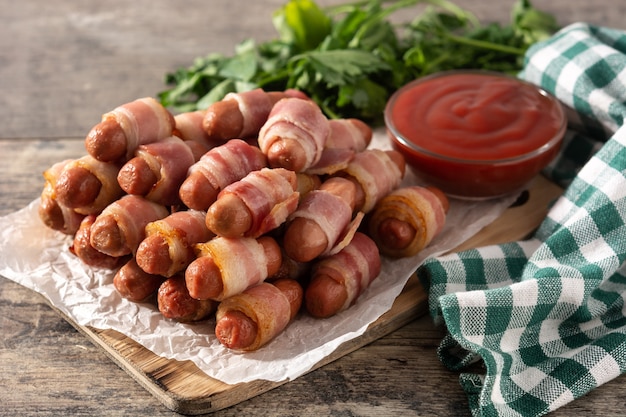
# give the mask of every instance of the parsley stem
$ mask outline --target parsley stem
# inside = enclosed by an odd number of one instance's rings
[[[483,41],[460,36],[453,35],[446,33],[443,35],[450,40],[462,44],[472,46],[479,48],[492,50],[509,54],[523,56],[526,51],[525,49],[513,47],[506,45]]]

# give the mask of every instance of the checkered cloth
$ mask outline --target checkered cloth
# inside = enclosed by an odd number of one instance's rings
[[[533,46],[527,53],[525,67],[520,77],[543,87],[575,111],[567,141],[558,160],[544,172],[557,182],[567,185],[565,193],[552,207],[539,229],[529,240],[485,247],[428,260],[417,272],[429,291],[430,311],[436,323],[445,323],[448,332],[437,351],[441,361],[451,369],[461,371],[460,381],[468,396],[471,410],[474,416],[540,416],[568,403],[626,371],[626,127],[622,127],[626,107],[626,32],[578,23],[565,28],[546,41]]]

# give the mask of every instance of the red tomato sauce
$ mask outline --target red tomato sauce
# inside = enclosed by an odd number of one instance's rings
[[[440,185],[443,190],[459,196],[488,196],[502,194],[512,187],[521,186],[552,160],[559,148],[553,142],[561,140],[565,127],[563,109],[554,98],[543,93],[536,87],[511,77],[485,73],[460,72],[426,78],[410,84],[398,91],[389,103],[386,116],[389,129],[393,136],[401,136],[405,144],[395,142],[394,146],[403,152],[409,163],[435,185]]]
[[[481,74],[457,74],[430,80],[407,90],[396,99],[392,114],[392,120],[398,132],[411,142],[434,153],[455,158],[489,160],[515,157],[533,151],[555,137],[561,127],[561,114],[549,98],[539,93],[537,89],[513,79]]]

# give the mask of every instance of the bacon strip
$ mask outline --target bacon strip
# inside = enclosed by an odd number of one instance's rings
[[[347,167],[350,162],[358,152],[365,150],[371,141],[373,133],[371,128],[363,122],[357,119],[331,119],[329,122],[330,132],[320,159],[316,164],[307,170],[308,173],[320,175],[325,174],[329,175]]]
[[[381,199],[371,214],[368,225],[369,234],[376,243],[383,254],[394,257],[403,257],[415,255],[429,244],[435,236],[439,234],[445,225],[446,215],[445,208],[438,196],[425,187],[415,186],[401,188],[393,191]],[[402,222],[414,232],[410,241],[400,247],[392,247],[386,243],[392,232],[384,227],[390,220]]]
[[[266,121],[275,103],[279,100],[286,97],[296,97],[308,99],[306,95],[296,90],[290,89],[283,91],[275,91],[267,92],[259,88],[249,91],[227,93],[223,99],[212,104],[206,110],[203,122],[203,128],[212,141],[224,141],[235,138],[256,138],[261,127]]]
[[[96,198],[88,205],[77,207],[72,207],[76,212],[84,215],[93,214],[97,214],[110,204],[124,194],[117,181],[117,175],[120,167],[114,164],[100,161],[89,155],[86,155],[78,159],[72,161],[65,165],[63,172],[59,175],[70,175],[70,171],[74,168],[82,168],[89,172],[97,178],[101,186]]]
[[[366,288],[379,276],[381,269],[381,264],[380,255],[377,247],[371,238],[361,232],[357,232],[349,244],[342,250],[334,255],[324,258],[317,263],[313,265],[312,280],[317,275],[325,274],[344,286],[347,292],[347,297],[343,305],[338,312],[346,309],[353,305]]]
[[[252,320],[257,326],[257,331],[255,341],[241,350],[246,351],[257,350],[274,338],[287,327],[291,320],[292,315],[290,302],[287,297],[280,289],[269,283],[262,283],[249,288],[243,292],[223,300],[218,307],[216,314],[216,321],[220,321],[228,311],[240,311]]]
[[[151,263],[156,262],[154,252],[159,249],[149,243],[152,236],[158,235],[167,245],[170,263],[166,272],[160,274],[169,277],[185,269],[195,258],[195,253],[193,245],[208,241],[214,236],[205,225],[206,211],[187,210],[173,213],[162,219],[149,223],[145,227],[145,237],[139,246],[136,255],[138,265],[147,272],[153,273]]]
[[[342,198],[324,190],[312,190],[302,200],[296,211],[289,218],[290,221],[298,217],[306,218],[316,223],[325,234],[328,244],[321,256],[328,255],[339,241],[341,236],[351,229],[352,209]],[[359,215],[359,223],[361,218]]]
[[[373,135],[372,129],[365,123],[357,119],[350,119],[333,119],[329,120],[330,130],[330,134],[326,144],[326,148],[338,148],[349,149],[360,152],[366,149],[370,143]]]
[[[201,192],[199,188],[193,187],[194,182],[198,176],[205,178],[213,189],[218,192],[227,186],[241,179],[251,172],[267,166],[266,158],[260,151],[258,147],[253,146],[240,139],[231,139],[227,143],[213,148],[206,153],[195,163],[189,168],[187,178],[181,187],[180,197],[186,205],[190,205],[194,192]],[[193,207],[205,211],[208,207]]]
[[[296,141],[304,150],[306,159],[303,168],[296,171],[304,171],[317,163],[320,159],[326,142],[330,132],[328,121],[317,104],[310,100],[292,97],[282,99],[275,104],[266,122],[259,131],[258,143],[261,150],[267,155],[272,147],[278,142]],[[282,166],[274,162],[274,166]],[[272,160],[269,165],[272,166]]]
[[[102,116],[102,121],[109,119],[114,119],[120,125],[126,136],[127,158],[130,158],[135,150],[140,145],[150,143],[172,135],[175,124],[174,118],[168,110],[152,97],[144,97],[119,106]]]
[[[358,153],[345,170],[340,171],[351,176],[360,184],[365,194],[365,201],[360,210],[365,213],[369,213],[380,199],[394,189],[398,187],[402,179],[403,173],[385,151],[378,149],[368,149]]]
[[[149,223],[165,217],[169,214],[168,210],[163,206],[152,202],[140,196],[132,195],[125,195],[108,206],[100,213],[92,226],[91,235],[91,245],[101,252],[114,256],[119,256],[136,253],[138,246],[145,237],[145,227]]]
[[[265,123],[274,103],[269,97],[267,93],[261,89],[257,89],[239,93],[228,93],[223,100],[233,100],[237,101],[239,109],[243,116],[244,123],[239,136],[245,138],[258,134],[260,127]]]
[[[174,205],[180,203],[179,189],[184,180],[186,179],[188,170],[196,161],[191,150],[182,139],[175,136],[171,136],[152,143],[139,146],[135,153],[136,156],[143,159],[150,167],[152,172],[156,174],[157,180],[149,191],[145,196],[148,200],[164,205]]]
[[[71,235],[77,232],[85,215],[80,214],[58,201],[56,197],[55,188],[56,181],[66,165],[72,161],[70,158],[56,163],[44,171],[43,175],[45,182],[41,195],[38,213],[40,218],[45,225],[51,229],[59,231],[64,234]]]
[[[174,115],[175,125],[174,135],[179,137],[185,141],[195,142],[204,146],[208,152],[208,150],[223,143],[220,141],[213,141],[207,134],[202,125],[206,110],[196,110],[198,111],[185,112]]]
[[[289,215],[296,210],[299,200],[299,193],[297,189],[297,182],[296,173],[282,168],[264,168],[257,171],[253,171],[240,180],[226,187],[220,192],[220,196],[231,193],[240,198],[247,207],[252,217],[252,226],[243,236],[256,238],[274,229],[286,221]]]
[[[189,170],[190,174],[197,171],[200,172],[208,179],[215,189],[221,189],[241,179],[251,172],[267,166],[266,158],[259,153],[257,148],[240,139],[233,139],[222,145],[214,148],[209,151],[196,163]]]
[[[196,244],[195,248],[197,257],[211,256],[221,273],[223,288],[221,294],[213,299],[220,301],[239,293],[250,287],[263,282],[268,276],[268,260],[263,245],[253,238],[227,238],[218,236],[207,242]]]

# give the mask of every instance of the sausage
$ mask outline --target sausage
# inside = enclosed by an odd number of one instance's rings
[[[207,213],[206,220],[207,227],[217,235],[229,237],[242,237],[252,228],[252,219],[253,215],[243,200],[238,196],[232,193],[226,193],[219,197],[216,201],[209,209]]]
[[[401,181],[404,176],[406,166],[404,157],[398,151],[392,150],[368,149],[356,154],[355,158],[349,163],[348,167],[336,173],[335,175],[347,178],[354,182],[357,186],[357,197],[355,206],[355,210],[365,213],[369,213],[380,199],[399,186]]]
[[[91,231],[91,227],[95,221],[97,216],[95,215],[87,215],[82,220],[79,228],[75,234],[71,245],[69,248],[70,252],[79,258],[84,263],[88,266],[113,270],[123,263],[123,258],[121,257],[108,255],[99,251],[92,246],[90,241]]]
[[[266,156],[270,167],[279,167],[298,172],[302,172],[318,163],[322,156],[323,149],[330,134],[329,122],[315,102],[296,98],[284,98],[275,104],[265,123],[260,129],[258,137],[258,143],[261,150]]]
[[[214,103],[207,108],[203,121],[203,129],[209,139],[213,140],[226,141],[232,138],[239,138],[243,129],[244,121],[244,117],[239,108],[238,102],[233,99],[224,99]]]
[[[235,138],[245,138],[257,136],[260,129],[267,119],[275,103],[279,100],[286,97],[297,97],[306,98],[305,94],[291,89],[281,92],[266,92],[261,89],[256,89],[250,91],[226,94],[223,99],[212,104],[206,109],[202,127],[211,141],[225,141]]]
[[[54,187],[54,193],[59,203],[81,214],[97,214],[124,194],[117,181],[119,169],[117,165],[99,161],[87,155],[66,164],[58,177]]]
[[[147,273],[161,275],[169,277],[183,270],[195,259],[194,244],[209,241],[214,235],[206,228],[205,221],[206,213],[202,211],[188,210],[173,213],[162,219],[147,224],[145,228],[145,237],[139,245],[135,256],[137,264]]]
[[[298,208],[290,217],[283,239],[283,245],[288,256],[298,262],[307,262],[331,250],[347,228],[351,221],[356,199],[356,186],[352,181],[339,177],[331,177],[321,184],[319,189],[311,192],[303,199]]]
[[[116,161],[123,157],[126,153],[127,140],[126,135],[120,123],[113,118],[106,118],[91,128],[85,140],[85,147],[88,153],[97,159],[105,162]]]
[[[199,300],[191,297],[186,287],[185,279],[183,275],[176,275],[166,279],[159,287],[157,293],[157,305],[159,310],[164,317],[181,322],[197,322],[209,318],[215,311],[217,307],[217,302],[210,300]]]
[[[114,256],[135,254],[140,243],[145,237],[145,228],[147,224],[167,216],[169,212],[164,206],[151,202],[140,196],[126,195],[105,208],[98,216],[91,227],[91,234],[90,241],[92,246],[101,252]]]
[[[128,194],[145,195],[149,193],[153,186],[158,181],[158,177],[149,164],[144,158],[138,157],[134,157],[125,164],[120,170],[117,178],[121,188]]]
[[[305,293],[306,307],[307,311],[313,316],[317,318],[327,318],[332,316],[343,310],[343,306],[347,303],[348,295],[346,288],[341,282],[328,275],[323,274],[319,274],[308,285]]]
[[[57,180],[63,169],[72,160],[68,159],[54,164],[43,172],[45,183],[41,193],[38,211],[39,217],[46,226],[52,229],[68,235],[73,235],[78,231],[81,222],[85,216],[62,204],[58,201],[55,190]]]
[[[89,170],[81,166],[77,166],[72,169],[67,169],[59,179],[56,186],[56,191],[59,199],[65,204],[69,206],[78,208],[90,205],[96,199],[100,192],[102,184],[96,176]]]
[[[172,135],[175,124],[174,116],[155,99],[150,97],[144,97],[122,105],[103,115],[101,121],[92,128],[85,139],[85,147],[88,153],[97,160],[107,162],[124,161],[128,160],[139,145],[153,142]]]
[[[263,281],[268,277],[278,272],[282,262],[282,253],[279,245],[272,237],[264,236],[258,239],[246,238],[236,239],[217,237],[207,242],[196,245],[197,258],[189,264],[185,272],[186,285],[191,296],[198,299],[212,299],[220,301],[244,290]]]
[[[306,309],[314,318],[327,318],[345,310],[355,303],[364,290],[379,276],[381,269],[381,263],[380,254],[374,241],[363,233],[357,232],[349,244],[339,252],[316,262],[312,268],[311,280],[305,291],[304,298]]]
[[[284,330],[297,314],[302,303],[303,289],[297,281],[289,279],[282,279],[271,283],[261,283],[223,301],[218,307],[216,314],[216,321],[215,334],[221,344],[230,349],[241,351],[254,351],[268,343]]]
[[[74,210],[62,205],[54,198],[49,195],[42,194],[38,210],[38,216],[47,227],[67,235],[73,235],[78,229],[82,220],[85,216],[74,211]]]
[[[296,210],[299,200],[297,177],[296,173],[282,168],[264,168],[257,171],[253,171],[240,180],[224,188],[219,194],[216,200],[208,209],[206,219],[207,228],[217,235],[227,237],[258,237],[276,228],[285,222],[288,216]]]
[[[396,258],[412,256],[418,253],[431,243],[432,239],[440,233],[444,226],[449,203],[446,195],[436,188],[432,187],[411,186],[397,189],[380,200],[372,212],[368,222],[368,228],[369,234],[376,243],[383,254]]]
[[[233,139],[208,151],[195,163],[188,170],[187,177],[180,186],[179,193],[180,198],[187,207],[197,210],[207,210],[215,201],[219,192],[227,186],[241,179],[251,172],[267,166],[267,162],[265,157],[258,147],[251,145],[240,139]]]
[[[166,278],[160,275],[149,274],[139,267],[134,257],[130,259],[115,273],[113,281],[114,286],[121,296],[131,301],[137,302],[141,302],[146,300],[157,292],[159,288]]]
[[[141,195],[149,200],[167,206],[180,204],[179,188],[187,176],[188,169],[196,162],[193,152],[186,142],[174,135],[155,142],[139,146],[134,153],[134,157],[124,164],[118,173],[117,180],[122,190],[129,194]]]

